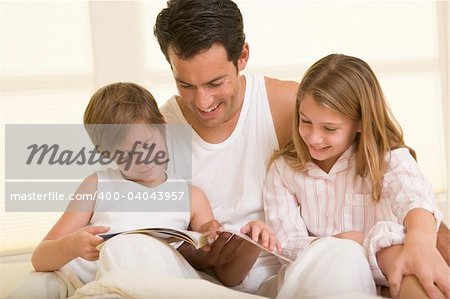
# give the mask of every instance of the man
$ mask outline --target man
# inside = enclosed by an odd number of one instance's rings
[[[161,109],[168,122],[190,124],[194,131],[192,146],[193,185],[199,186],[209,198],[215,217],[227,228],[239,229],[247,221],[264,219],[262,191],[265,174],[271,154],[290,137],[298,84],[254,75],[241,76],[240,72],[245,68],[250,54],[249,46],[245,41],[242,16],[236,4],[229,0],[182,0],[168,2],[157,18],[154,30],[162,51],[171,67],[179,95],[170,99]],[[261,255],[243,280],[233,281],[228,284],[242,290],[272,297],[291,298],[305,294],[321,297],[343,292],[374,292],[374,285],[364,252],[361,248],[351,241],[327,238],[316,242],[305,254],[289,267],[281,268],[277,260],[269,256]],[[179,250],[196,269],[205,269],[226,263],[241,253],[239,240],[232,239],[228,241],[229,235],[221,234],[209,251],[197,250],[184,244]],[[344,267],[352,267],[353,271],[342,271],[350,275],[339,275]]]

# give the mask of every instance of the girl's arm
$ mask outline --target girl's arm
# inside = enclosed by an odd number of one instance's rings
[[[293,177],[294,170],[288,166],[284,158],[278,158],[271,166],[266,176],[263,192],[264,205],[264,209],[267,225],[273,229],[277,238],[281,243],[282,251],[283,255],[295,260],[298,254],[308,247],[314,241],[319,238],[314,236],[309,236],[306,224],[301,216],[300,207],[295,194],[291,189],[287,178]]]
[[[58,269],[77,257],[82,257],[88,260],[94,260],[98,259],[98,251],[94,248],[104,240],[95,236],[95,234],[107,232],[110,228],[100,227],[85,227],[89,224],[93,211],[93,206],[96,200],[78,201],[74,200],[69,203],[68,207],[61,217],[45,237],[36,248],[33,253],[31,261],[33,266],[36,271],[53,271]],[[97,176],[94,174],[84,180],[77,189],[76,194],[89,194],[94,197],[97,186]]]
[[[390,152],[387,159],[387,169],[383,179],[382,198],[388,200],[391,208],[399,223],[404,225],[406,229],[406,236],[402,250],[394,262],[395,268],[388,277],[394,295],[398,294],[399,288],[403,275],[413,274],[417,277],[431,299],[438,290],[436,286],[450,298],[450,282],[448,278],[450,274],[450,269],[438,251],[436,245],[437,226],[441,220],[442,215],[436,207],[431,185],[421,172],[416,162],[409,153],[407,149],[397,149]]]
[[[403,299],[416,298],[434,298],[441,299],[448,298],[438,289],[435,290],[433,295],[427,294],[422,284],[415,275],[407,275],[406,272],[404,277],[400,277],[401,281],[398,285],[390,281],[389,289],[393,298]],[[404,245],[393,245],[393,246],[381,249],[377,254],[378,263],[380,268],[386,277],[394,277],[393,272],[397,271],[396,260],[403,254]]]
[[[407,275],[402,278],[400,287],[398,287],[391,285],[389,289],[391,293],[391,297],[401,299],[418,298],[429,298],[426,293],[421,284],[418,280],[416,276],[412,275]],[[400,244],[384,248],[377,252],[376,256],[377,256],[378,263],[381,270],[386,277],[391,277],[391,273],[395,270],[395,261],[400,255],[403,249],[404,245]],[[438,296],[439,299],[443,299],[444,297],[441,292],[441,296]],[[389,297],[388,293],[384,294]]]
[[[441,291],[446,295],[446,298],[450,298],[450,269],[437,249],[436,245],[437,237],[435,217],[425,209],[417,208],[408,212],[405,218],[404,224],[407,232],[405,238],[405,243],[400,253],[396,258],[393,264],[393,269],[389,275],[390,286],[394,295],[399,293],[403,275],[408,274],[413,274],[417,277],[430,298],[438,298]]]

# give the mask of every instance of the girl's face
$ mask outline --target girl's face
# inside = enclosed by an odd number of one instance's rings
[[[154,126],[138,124],[132,126],[125,137],[118,146],[117,150],[124,152],[124,159],[117,164],[120,170],[125,178],[145,185],[152,186],[162,182],[166,179],[165,170],[167,166],[168,154],[164,138],[158,129]],[[166,161],[166,163],[161,162]]]
[[[314,162],[325,172],[329,172],[342,153],[354,142],[356,134],[360,129],[360,122],[352,119],[341,113],[321,105],[317,103],[312,95],[306,94],[301,102],[299,110],[299,133],[302,139],[308,148]]]

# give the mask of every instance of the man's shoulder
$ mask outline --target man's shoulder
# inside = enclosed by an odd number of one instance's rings
[[[295,113],[295,108],[296,96],[299,85],[297,82],[280,80],[272,78],[265,77],[265,81],[268,99],[279,143],[281,147],[291,135],[292,124]]]
[[[264,77],[267,93],[270,101],[286,101],[290,103],[294,103],[299,84],[298,82],[292,81],[281,80],[273,78],[268,77]]]

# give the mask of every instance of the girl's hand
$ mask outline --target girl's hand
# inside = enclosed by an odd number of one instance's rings
[[[263,246],[267,248],[271,251],[277,249],[278,253],[282,251],[281,242],[278,240],[273,232],[267,225],[260,221],[252,221],[244,225],[240,230],[240,232],[249,236],[255,241],[259,243]]]
[[[404,275],[414,274],[419,280],[430,299],[439,298],[440,290],[445,296],[445,298],[450,298],[450,269],[436,247],[432,243],[425,240],[420,236],[415,236],[410,234],[403,248],[393,264],[392,269],[388,276],[391,292],[394,297],[398,295],[402,279]]]
[[[78,230],[71,234],[67,235],[67,240],[66,245],[68,251],[73,258],[80,257],[89,261],[93,261],[98,260],[99,256],[99,251],[95,248],[105,240],[95,235],[105,233],[111,228],[102,226],[88,226]]]
[[[360,244],[361,245],[363,245],[364,237],[365,239],[365,234],[360,232],[352,231],[350,232],[345,232],[334,235],[333,237],[352,240]]]

